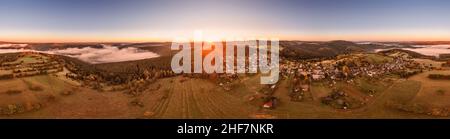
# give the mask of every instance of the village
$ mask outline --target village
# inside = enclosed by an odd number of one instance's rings
[[[351,86],[361,86],[355,80],[364,79],[374,83],[385,80],[393,80],[388,77],[403,78],[407,78],[418,73],[436,68],[431,65],[422,64],[413,60],[405,54],[401,55],[397,53],[392,55],[376,54],[348,54],[339,56],[334,59],[306,60],[294,60],[282,59],[280,66],[281,75],[284,80],[289,80],[290,89],[288,94],[292,101],[301,102],[318,94],[312,94],[311,89],[315,84],[325,84],[325,86],[331,90],[326,96],[320,96],[319,100],[322,104],[329,105],[338,109],[344,109],[359,108],[365,105],[367,98],[358,101],[342,89],[342,85]],[[278,85],[274,85],[266,87],[262,91],[266,95],[262,105],[263,108],[274,109],[277,103],[277,98],[272,96]],[[370,89],[362,88],[361,91],[370,97],[374,97],[376,93],[376,89]]]
[[[339,88],[337,84],[342,84],[357,85],[353,80],[361,78],[377,81],[383,80],[387,77],[392,75],[399,78],[407,78],[413,75],[421,72],[425,70],[431,70],[433,66],[417,63],[405,54],[400,54],[396,53],[391,55],[377,54],[351,54],[341,55],[333,59],[293,60],[283,58],[280,62],[280,75],[283,80],[289,80],[290,89],[288,95],[291,101],[300,102],[307,99],[308,94],[311,98],[311,88],[315,82],[325,84],[333,91],[326,93],[330,94],[321,98],[321,102],[328,105],[333,105],[334,108],[343,109],[362,107],[352,104],[352,107],[348,101],[352,101],[348,94]],[[191,73],[187,74],[182,74],[183,79],[179,81],[181,82],[191,78],[208,79],[224,90],[231,93],[239,90],[234,89],[244,80],[256,75],[254,74],[233,74],[225,73],[219,74],[215,73],[211,74],[196,74]],[[278,88],[279,83],[272,85],[261,85],[254,95],[248,98],[248,101],[257,101],[256,105],[264,109],[275,109],[280,100],[276,97],[275,93]],[[368,89],[364,91],[371,96],[375,95],[375,90]]]

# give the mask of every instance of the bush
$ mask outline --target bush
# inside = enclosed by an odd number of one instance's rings
[[[429,73],[428,78],[432,79],[443,80],[450,80],[450,75],[435,74],[430,74]]]
[[[55,96],[50,94],[51,95],[47,95],[46,98],[48,102],[52,102],[56,101],[56,97]]]
[[[62,91],[60,94],[64,96],[68,96],[73,94],[73,91]]]
[[[5,92],[5,93],[9,95],[13,95],[22,93],[22,91],[18,90],[9,90]]]
[[[387,107],[400,111],[407,112],[415,113],[420,114],[427,114],[425,113],[429,112],[428,108],[425,106],[417,104],[409,104],[401,103],[390,101],[389,100],[386,104]]]
[[[44,89],[40,86],[31,86],[30,85],[29,90],[34,91],[43,91]]]
[[[2,80],[13,79],[14,77],[14,75],[12,74],[7,74],[3,75],[0,75],[0,80]]]
[[[134,106],[144,107],[144,103],[137,99],[132,100],[130,103],[133,107]]]
[[[436,93],[439,95],[445,95],[445,90],[439,89],[440,90],[436,90]]]

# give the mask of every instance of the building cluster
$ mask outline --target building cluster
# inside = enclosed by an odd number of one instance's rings
[[[385,61],[380,63],[372,63],[367,61],[362,58],[357,57],[352,59],[346,59],[330,60],[314,62],[304,61],[292,61],[284,60],[280,66],[281,75],[284,77],[291,77],[298,78],[310,81],[318,81],[327,80],[331,81],[342,80],[349,80],[355,77],[361,77],[378,78],[381,76],[388,74],[402,74],[405,72],[413,71],[423,69],[417,62],[401,57],[393,57],[393,59],[389,61]]]

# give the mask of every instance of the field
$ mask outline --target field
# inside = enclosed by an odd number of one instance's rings
[[[142,101],[154,103],[148,105],[148,111],[154,113],[154,118],[248,118],[252,112],[256,111],[255,107],[247,103],[243,98],[239,98],[232,95],[233,92],[225,92],[222,88],[217,88],[215,84],[199,79],[193,79],[180,82],[180,79],[185,77],[177,77],[179,78],[166,79],[160,82],[160,84],[169,84],[171,85],[164,86],[159,90],[150,94],[147,94],[142,97]],[[158,99],[154,101],[147,101],[154,98]]]
[[[392,58],[378,55],[379,54],[365,54],[365,59],[370,63],[381,63],[385,61],[392,61]]]
[[[415,97],[420,88],[420,83],[413,81],[400,81],[384,91],[370,100],[365,107],[359,109],[349,110],[339,110],[331,108],[316,101],[296,102],[291,102],[287,100],[283,101],[284,102],[280,107],[273,111],[273,113],[286,116],[287,117],[283,117],[279,116],[279,118],[300,118],[304,119],[315,118],[336,118],[340,119],[357,118],[431,118],[431,116],[416,114],[407,112],[403,112],[386,107],[386,104],[392,101],[400,101],[408,103]]]
[[[445,62],[440,62],[427,59],[412,59],[415,61],[421,64],[429,66],[438,68],[442,67],[442,63],[443,63]]]
[[[427,76],[430,74],[439,74],[450,75],[450,71],[446,70],[448,71],[431,71],[427,72],[411,77],[411,80],[419,81],[422,85],[420,90],[417,96],[414,100],[414,102],[432,106],[443,107],[450,107],[450,95],[450,82],[447,80],[437,80],[429,79]]]
[[[4,80],[0,80],[0,87],[6,89],[2,89],[0,100],[0,105],[5,111],[5,106],[14,105],[21,108],[17,108],[17,113],[39,110],[43,107],[49,105],[56,100],[60,98],[62,93],[66,91],[70,91],[78,87],[72,85],[57,78],[52,75],[42,75],[38,76],[28,77],[18,79]]]
[[[162,84],[167,84],[156,90],[151,90],[144,92],[140,97],[132,97],[121,92],[100,92],[93,90],[74,86],[55,77],[47,76],[39,76],[23,80],[28,81],[36,85],[41,85],[44,89],[39,93],[28,91],[26,86],[21,86],[13,89],[27,90],[26,92],[16,96],[4,97],[5,101],[0,101],[5,104],[25,102],[38,102],[47,104],[43,108],[38,111],[34,111],[16,115],[13,116],[16,118],[249,118],[251,114],[257,111],[258,108],[246,102],[244,98],[237,97],[216,87],[213,83],[199,79],[193,79],[180,82],[182,77],[168,78],[151,85],[150,88],[158,86]],[[71,95],[65,96],[59,93],[69,89],[77,89]],[[52,101],[41,100],[42,95],[51,95],[55,97]],[[19,82],[22,80],[17,80],[13,81],[8,81],[9,84],[24,84]],[[140,105],[133,105],[133,102],[138,102]],[[14,100],[14,102],[9,102],[5,100]],[[38,79],[42,83],[36,83]],[[1,85],[9,85],[5,83]]]
[[[42,107],[38,110],[32,110],[12,116],[1,116],[5,118],[157,118],[192,118],[196,119],[203,118],[433,118],[430,116],[399,111],[386,106],[391,102],[395,102],[407,104],[412,104],[424,102],[440,104],[448,106],[448,93],[441,94],[434,92],[425,92],[423,88],[436,88],[435,83],[425,84],[415,78],[426,78],[426,75],[417,75],[408,80],[398,80],[389,85],[378,83],[372,83],[361,79],[358,87],[347,88],[348,94],[364,98],[368,98],[366,106],[357,109],[345,110],[335,109],[321,103],[319,98],[329,94],[330,89],[322,84],[314,84],[311,89],[311,97],[301,102],[292,102],[288,96],[289,88],[289,79],[281,80],[274,95],[279,98],[280,104],[274,109],[262,109],[257,100],[248,100],[262,87],[250,85],[259,81],[259,76],[249,76],[243,77],[236,83],[243,85],[234,87],[230,92],[225,90],[209,80],[190,78],[180,76],[162,79],[150,85],[148,90],[136,97],[128,95],[120,91],[112,92],[102,92],[82,87],[78,84],[61,76],[49,75],[42,75],[5,81],[1,81],[1,87],[13,86],[11,84],[20,84],[10,88],[10,90],[22,90],[21,94],[10,94],[2,93],[1,101],[2,105],[17,104],[27,105],[40,103]],[[368,88],[377,90],[373,97],[369,97],[363,90]],[[39,86],[43,89],[39,91],[33,91],[31,86]],[[72,91],[72,94],[64,95],[65,91]],[[443,83],[440,87],[446,87]]]

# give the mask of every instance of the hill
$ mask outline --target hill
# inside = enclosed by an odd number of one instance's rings
[[[339,41],[321,42],[301,42],[295,43],[287,41],[280,42],[280,46],[282,49],[280,53],[281,56],[287,58],[299,59],[322,58],[328,58],[338,56],[336,55],[358,52],[363,52],[372,50],[382,46],[374,45],[369,45],[357,44],[352,42],[337,40]]]
[[[418,58],[431,59],[435,59],[437,58],[433,56],[429,56],[418,53],[413,51],[401,49],[388,49],[390,50],[386,50],[378,52],[378,53],[385,54],[395,53],[398,52],[405,53],[414,58]]]

